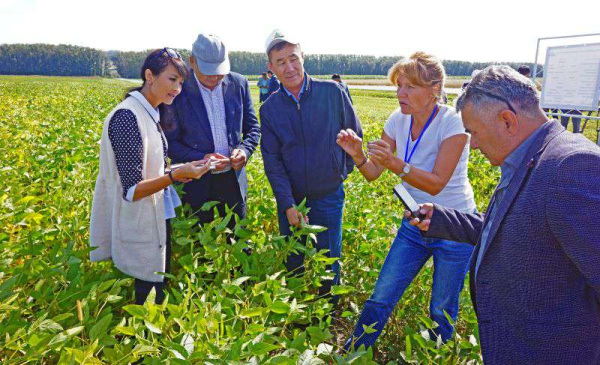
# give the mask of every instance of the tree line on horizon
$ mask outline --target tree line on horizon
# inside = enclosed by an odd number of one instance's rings
[[[139,78],[141,66],[145,57],[150,51],[129,52],[119,51],[104,51],[86,47],[67,45],[29,44],[0,44],[0,74],[5,75],[88,76],[117,76],[125,78]],[[338,74],[345,75],[386,75],[390,67],[402,57],[398,56],[377,56],[342,54],[310,54],[305,56],[305,69],[309,74],[318,75]],[[267,56],[263,53],[238,51],[229,52],[232,71],[247,75],[256,75],[266,71]],[[448,76],[470,76],[473,71],[500,62],[475,62],[451,60],[442,60]],[[191,53],[188,49],[178,49],[184,60],[188,60]],[[533,63],[503,62],[516,69],[522,64],[526,64],[533,68]],[[540,71],[542,66],[538,65]]]
[[[106,52],[92,48],[68,45],[26,44],[0,44],[0,74],[7,75],[41,75],[64,76],[106,76],[110,62],[108,58]]]

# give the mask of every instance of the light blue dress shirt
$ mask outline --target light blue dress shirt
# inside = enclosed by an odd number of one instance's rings
[[[307,76],[308,75],[304,74],[304,78],[300,93],[299,94],[297,99],[287,88],[283,87],[283,89],[287,94],[287,95],[292,97],[297,104],[299,104],[299,101],[302,95],[305,90]]]
[[[223,82],[219,81],[213,90],[206,87],[199,81],[195,73],[193,73],[201,94],[207,114],[215,148],[215,152],[220,154],[226,157],[230,157],[232,151],[229,146],[229,142],[227,133],[226,118],[225,104],[223,92]],[[231,163],[224,169],[219,171],[211,170],[211,174],[221,174],[231,170]]]
[[[180,199],[174,188],[172,186],[168,186],[165,190],[164,195],[165,215],[165,219],[176,218],[175,208],[182,204]],[[135,91],[128,94],[139,101],[152,118],[154,122],[158,124],[160,116],[158,109],[153,108],[143,95],[139,91]],[[125,200],[132,202],[137,184],[128,189]]]
[[[475,275],[477,275],[482,258],[488,243],[488,237],[495,218],[496,207],[500,204],[506,192],[506,189],[510,183],[517,169],[521,164],[531,144],[539,133],[542,128],[540,127],[535,131],[509,155],[501,166],[501,176],[500,181],[496,190],[495,197],[492,205],[486,214],[488,217],[487,222],[483,230],[481,238],[480,247],[477,258],[475,269]]]

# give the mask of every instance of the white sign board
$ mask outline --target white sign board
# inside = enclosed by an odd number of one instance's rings
[[[588,44],[553,47],[547,48],[546,60],[544,68],[544,80],[541,99],[541,106],[545,108],[569,110],[573,109],[580,110],[597,110],[600,93],[600,43]]]

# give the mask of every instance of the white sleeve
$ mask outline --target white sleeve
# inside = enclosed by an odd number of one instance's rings
[[[390,137],[391,139],[395,141],[396,139],[396,129],[398,117],[398,110],[395,110],[390,116],[386,122],[383,129],[386,135]]]
[[[125,200],[128,202],[133,202],[134,195],[137,184],[135,184],[129,188],[125,197]]]
[[[445,119],[445,121],[443,124],[441,138],[442,141],[453,136],[463,134],[467,134],[463,125],[462,120],[458,115],[454,114]]]

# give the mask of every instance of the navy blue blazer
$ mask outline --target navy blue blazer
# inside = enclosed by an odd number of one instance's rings
[[[522,164],[515,173],[500,204],[494,208],[496,213],[478,272],[475,278],[475,265],[479,251],[482,228],[486,221],[485,215],[462,213],[436,205],[427,236],[477,244],[472,256],[470,281],[471,297],[478,317],[480,338],[484,364],[600,364],[600,148],[582,136],[566,132],[556,120],[546,123],[530,147]]]
[[[186,162],[203,159],[205,155],[215,151],[214,143],[206,108],[192,70],[183,87],[182,91],[170,106],[165,106],[161,112],[161,119],[168,142],[168,154],[173,163]],[[228,141],[231,148],[238,148],[244,150],[249,159],[258,146],[260,135],[260,129],[254,108],[247,79],[239,74],[232,72],[223,78],[222,83],[224,98]],[[185,201],[195,207],[199,207],[207,200],[210,184],[211,174],[206,174],[201,178],[188,183],[184,185]],[[248,189],[245,168],[241,168],[236,174],[242,198],[246,199]]]

